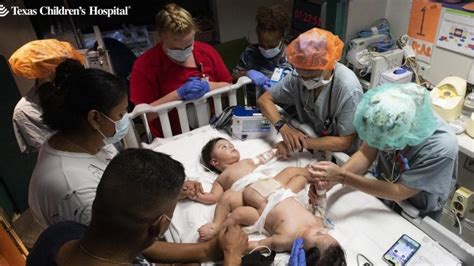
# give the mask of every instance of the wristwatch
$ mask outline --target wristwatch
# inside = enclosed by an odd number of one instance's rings
[[[284,120],[281,119],[279,120],[276,122],[275,122],[274,126],[278,133],[280,130],[286,123]]]

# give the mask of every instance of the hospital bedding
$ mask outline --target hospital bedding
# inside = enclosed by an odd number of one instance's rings
[[[335,225],[334,229],[329,231],[331,235],[337,239],[345,250],[348,265],[357,265],[357,254],[362,254],[366,257],[375,265],[387,265],[382,259],[383,255],[402,234],[407,234],[421,244],[421,248],[407,264],[412,265],[460,265],[460,261],[440,246],[424,233],[400,216],[388,208],[380,201],[374,197],[341,185],[336,185],[328,194],[328,207],[326,213]],[[207,125],[193,131],[169,138],[153,150],[168,154],[177,160],[183,163],[188,179],[201,181],[205,191],[210,191],[216,175],[205,171],[199,162],[200,150],[209,140],[215,137],[223,137],[231,140],[234,145],[241,153],[241,158],[249,158],[257,155],[272,148],[272,141],[278,140],[275,135],[269,140],[253,139],[243,141],[233,139]],[[187,243],[197,242],[198,238],[197,229],[202,225],[212,221],[215,205],[206,205],[192,201],[186,200],[178,203],[173,216],[172,225],[166,234],[167,241]],[[304,167],[318,156],[305,152],[294,156],[288,161],[274,161],[257,169],[272,176],[288,166],[299,166]],[[289,257],[287,253],[278,253],[275,259],[274,265],[286,265]],[[298,200],[307,203],[306,192],[298,194]],[[265,236],[252,234],[249,239],[261,239]],[[365,262],[360,256],[359,262]]]

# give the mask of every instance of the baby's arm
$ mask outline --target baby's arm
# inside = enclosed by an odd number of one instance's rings
[[[195,200],[202,203],[212,205],[212,204],[216,204],[221,197],[224,192],[224,189],[220,183],[219,178],[214,181],[214,182],[210,193],[199,193],[196,199]]]
[[[256,241],[249,241],[248,251],[252,251],[255,248],[263,246],[267,247],[277,252],[281,252],[290,251],[292,246],[292,239],[290,239],[287,235],[286,237],[280,234],[274,234],[268,238]]]

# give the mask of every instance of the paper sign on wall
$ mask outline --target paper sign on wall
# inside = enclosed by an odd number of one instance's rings
[[[431,60],[432,52],[436,39],[436,35],[440,19],[442,7],[441,3],[434,3],[427,0],[413,0],[410,16],[408,34],[410,37],[410,44],[415,52],[418,60],[425,62],[429,64]]]
[[[432,53],[434,45],[434,44],[429,42],[423,41],[418,39],[410,38],[409,44],[413,49],[416,55],[417,60],[424,62],[428,64],[431,62]]]
[[[446,9],[443,16],[437,40],[437,46],[459,53],[466,55],[470,57],[474,57],[474,13],[467,12],[453,9]]]
[[[426,42],[435,43],[436,35],[441,13],[442,7],[441,3],[436,3],[430,2],[426,0],[413,0],[410,16],[408,32],[408,35],[413,38],[421,40]]]

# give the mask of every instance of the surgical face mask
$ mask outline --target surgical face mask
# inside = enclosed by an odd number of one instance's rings
[[[166,48],[166,54],[171,58],[178,62],[184,62],[192,53],[193,49],[193,45],[191,45],[183,50],[181,50],[177,49],[177,50]]]
[[[113,144],[118,142],[123,139],[126,134],[127,134],[130,124],[129,117],[128,119],[128,114],[125,114],[120,120],[116,121],[114,121],[106,115],[102,113],[101,112],[102,115],[115,125],[115,134],[111,137],[107,137],[98,129],[97,129],[99,133],[103,136],[103,141],[105,145]]]
[[[279,45],[274,48],[269,49],[265,49],[259,46],[260,47],[258,47],[261,54],[266,58],[272,58],[279,54],[281,50],[281,43],[280,41]]]
[[[165,230],[164,229],[162,234],[160,229],[160,231],[158,237],[157,235],[158,240],[163,239],[164,237],[164,235],[169,228],[169,227],[171,223],[172,219],[166,215],[164,215],[164,219],[165,219],[167,224],[168,225],[164,226]]]
[[[312,90],[322,86],[324,86],[328,84],[332,81],[333,75],[331,75],[331,76],[328,80],[324,80],[322,77],[322,76],[318,78],[314,78],[306,80],[304,79],[300,76],[300,78],[302,81],[304,85],[308,90]]]

